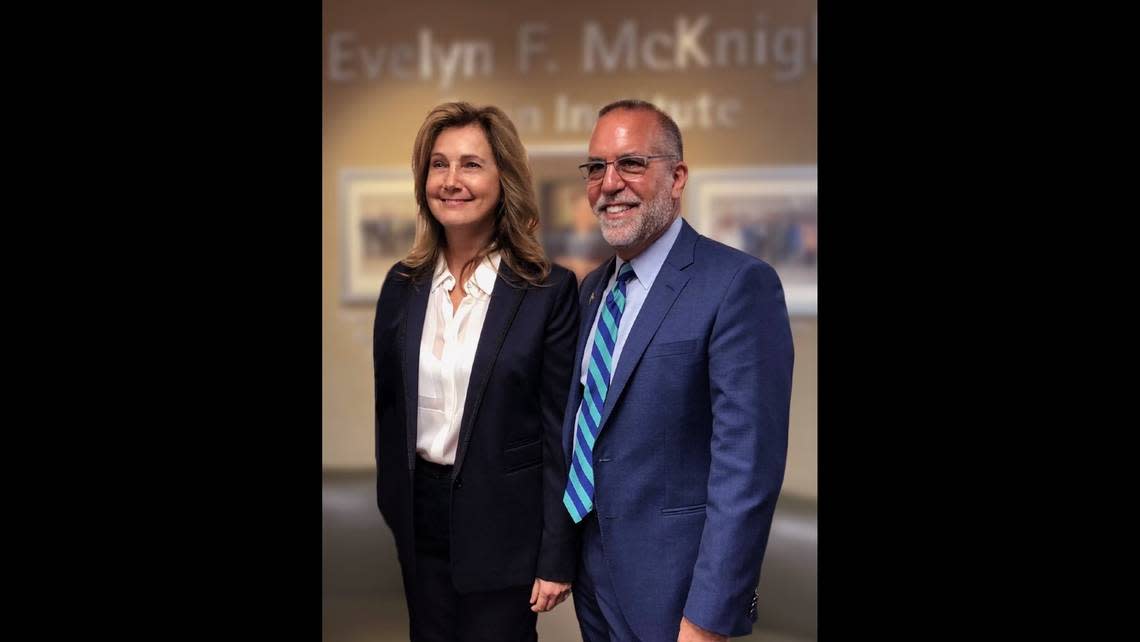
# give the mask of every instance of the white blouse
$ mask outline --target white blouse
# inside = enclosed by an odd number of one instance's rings
[[[466,294],[454,311],[449,295],[456,284],[456,279],[450,272],[441,254],[432,279],[420,348],[417,438],[416,443],[417,454],[429,461],[444,465],[454,465],[460,428],[472,366],[500,263],[500,254],[494,253],[482,261],[464,286]]]

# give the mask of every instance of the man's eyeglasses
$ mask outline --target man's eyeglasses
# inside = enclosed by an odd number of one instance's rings
[[[625,180],[638,180],[647,170],[650,161],[662,158],[675,158],[677,155],[670,154],[666,155],[640,156],[624,156],[611,161],[590,161],[578,166],[584,179],[592,183],[600,181],[604,178],[608,164],[613,164],[621,177]]]

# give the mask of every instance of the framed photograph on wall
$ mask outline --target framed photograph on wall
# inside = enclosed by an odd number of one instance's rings
[[[777,272],[783,285],[789,313],[793,315],[815,315],[817,311],[817,258],[818,254],[817,179],[816,165],[808,166],[760,167],[697,171],[691,172],[685,191],[684,216],[700,233],[757,257],[771,265]]]
[[[375,303],[387,271],[410,250],[415,236],[417,207],[415,200],[413,179],[408,169],[373,169],[352,168],[343,170],[340,175],[340,200],[342,229],[343,287],[342,302],[347,303]]]
[[[551,260],[574,272],[579,282],[603,261],[613,255],[613,250],[603,239],[598,221],[587,200],[583,181],[579,175],[566,179],[540,181],[537,191],[541,216],[541,235],[544,248]]]
[[[588,273],[613,254],[613,250],[603,239],[597,219],[587,201],[585,181],[577,167],[587,156],[587,141],[554,145],[528,145],[529,160],[534,177],[541,221],[540,238],[550,260],[573,271],[580,282]]]

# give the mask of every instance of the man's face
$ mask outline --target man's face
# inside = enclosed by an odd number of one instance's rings
[[[607,166],[602,181],[587,183],[587,196],[594,213],[598,217],[604,238],[625,261],[635,257],[656,240],[674,220],[687,176],[687,166],[675,158],[650,159],[646,173],[633,178],[623,177],[612,163]],[[617,109],[599,118],[589,144],[589,160],[611,161],[629,155],[652,156],[666,152],[656,116],[650,111]]]

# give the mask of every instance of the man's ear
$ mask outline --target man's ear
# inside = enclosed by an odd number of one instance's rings
[[[674,180],[671,193],[672,199],[680,199],[684,188],[687,182],[688,166],[682,161],[677,163],[673,171],[673,178]]]

